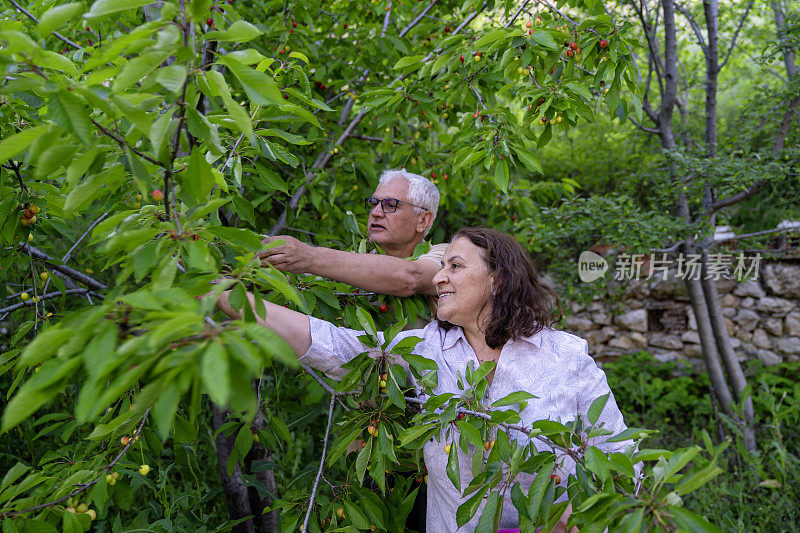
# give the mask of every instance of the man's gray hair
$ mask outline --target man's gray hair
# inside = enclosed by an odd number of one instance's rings
[[[408,172],[405,168],[385,170],[380,177],[379,181],[379,185],[385,184],[397,178],[404,178],[408,184],[408,198],[410,202],[425,209],[433,214],[433,220],[435,220],[440,200],[440,194],[435,184],[427,178],[423,176]],[[418,214],[423,210],[416,206],[413,211]],[[426,230],[425,235],[430,231],[432,225]]]

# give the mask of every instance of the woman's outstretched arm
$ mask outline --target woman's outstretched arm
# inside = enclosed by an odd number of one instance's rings
[[[254,295],[248,292],[247,298],[259,324],[275,333],[288,343],[299,358],[307,353],[312,343],[309,316],[262,299],[257,305]],[[225,291],[220,294],[216,302],[217,307],[231,318],[242,319],[242,309],[236,309],[229,303],[229,295],[231,291]],[[263,314],[266,307],[266,317],[262,319],[259,313]],[[213,296],[212,292],[205,296]]]

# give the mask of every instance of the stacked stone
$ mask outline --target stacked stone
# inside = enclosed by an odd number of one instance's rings
[[[585,338],[589,344],[590,353],[599,361],[612,360],[625,354],[647,349],[660,361],[685,360],[699,367],[703,366],[699,334],[684,282],[671,271],[665,279],[631,280],[625,288],[621,301],[616,305],[617,313],[604,298],[598,297],[587,305],[572,303],[569,308],[573,314],[566,317],[564,329]],[[763,265],[758,279],[740,283],[725,279],[717,280],[717,286],[722,312],[732,347],[741,360],[756,358],[768,366],[800,359],[800,265],[785,263],[768,263]],[[652,331],[648,314],[666,308],[682,310],[687,318],[685,331]]]

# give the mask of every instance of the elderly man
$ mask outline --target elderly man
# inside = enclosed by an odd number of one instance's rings
[[[296,273],[309,273],[333,279],[371,292],[399,296],[409,296],[417,294],[435,295],[436,291],[431,279],[440,268],[446,244],[432,245],[430,250],[413,261],[406,260],[431,229],[441,196],[435,185],[425,177],[402,170],[386,170],[381,176],[373,196],[367,199],[369,240],[388,254],[360,254],[309,245],[289,236],[283,235],[263,239],[264,244],[280,239],[286,244],[260,252],[259,257],[281,270]]]

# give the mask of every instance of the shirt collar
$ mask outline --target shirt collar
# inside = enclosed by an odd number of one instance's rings
[[[457,326],[453,326],[450,330],[445,333],[443,344],[443,349],[448,349],[453,347],[460,338],[467,342],[466,338],[461,327]],[[543,330],[531,336],[521,336],[516,342],[523,341],[531,344],[538,349],[541,347]],[[513,339],[511,342],[515,342]]]

